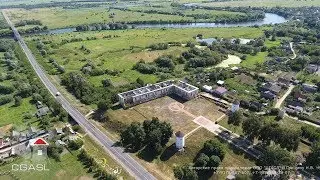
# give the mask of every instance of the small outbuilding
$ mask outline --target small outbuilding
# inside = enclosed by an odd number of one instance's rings
[[[240,106],[240,101],[239,100],[235,100],[232,104],[231,108],[231,112],[233,112],[233,113],[239,110]]]
[[[224,85],[224,81],[220,80],[216,82],[218,83],[217,84],[221,86]]]

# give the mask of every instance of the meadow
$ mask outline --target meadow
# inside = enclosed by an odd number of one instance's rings
[[[147,83],[154,83],[159,79],[154,75],[150,75],[142,74],[132,69],[133,65],[138,61],[143,60],[147,62],[151,62],[161,55],[172,55],[177,57],[188,48],[184,47],[173,46],[166,50],[148,51],[147,47],[154,43],[175,42],[185,43],[189,41],[195,42],[194,38],[197,34],[201,34],[205,37],[219,37],[230,38],[234,37],[251,38],[262,37],[264,28],[236,27],[238,28],[197,28],[175,29],[143,29],[123,30],[111,31],[71,33],[57,35],[41,36],[31,36],[26,38],[29,46],[37,56],[37,58],[49,72],[54,68],[48,61],[49,57],[55,59],[57,63],[63,66],[67,72],[76,71],[80,71],[83,65],[91,61],[101,69],[118,70],[122,72],[117,76],[104,75],[100,76],[90,76],[89,79],[94,85],[100,85],[102,80],[107,78],[112,80],[115,86],[133,82],[139,77]],[[36,47],[36,39],[51,43],[46,45],[48,53],[47,57],[42,57]],[[63,40],[73,39],[80,38],[84,41],[61,44]],[[89,54],[80,49],[83,46],[90,50]],[[93,40],[87,40],[87,38],[97,38]],[[103,38],[108,36],[110,38]]]
[[[60,28],[65,27],[72,27],[83,24],[101,23],[118,22],[146,21],[157,21],[161,20],[165,21],[169,21],[194,20],[190,17],[184,17],[176,15],[152,14],[141,13],[139,12],[125,11],[113,9],[109,9],[101,7],[93,8],[69,9],[65,9],[58,7],[56,8],[48,8],[32,9],[28,10],[24,9],[13,9],[7,10],[9,18],[15,23],[21,21],[19,20],[32,19],[39,20],[50,29]]]
[[[1,113],[0,120],[0,127],[3,126],[10,124],[14,124],[18,129],[23,129],[28,126],[28,122],[32,122],[37,120],[37,118],[33,116],[32,118],[27,120],[28,121],[24,121],[24,116],[27,114],[32,114],[32,115],[36,113],[36,107],[32,104],[30,102],[31,98],[25,98],[24,100],[23,98],[21,105],[17,107],[14,106],[14,102],[13,102],[0,106],[0,115]]]
[[[229,6],[234,7],[244,6],[257,7],[278,7],[276,6],[285,7],[292,7],[311,6],[319,6],[320,4],[320,0],[302,0],[304,1],[298,0],[250,0],[240,0],[230,1],[214,2],[206,1],[206,3],[202,3],[204,1],[200,0],[182,0],[182,2],[187,3],[201,3],[206,6],[219,7],[225,7]]]

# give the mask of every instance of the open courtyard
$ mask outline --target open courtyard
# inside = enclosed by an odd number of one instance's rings
[[[110,118],[111,124],[117,122],[122,124],[127,125],[133,122],[142,122],[147,119],[151,119],[153,117],[157,117],[162,121],[166,121],[172,125],[174,131],[181,131],[186,134],[190,132],[200,126],[193,121],[198,118],[196,117],[202,116],[214,122],[216,120],[225,114],[223,112],[219,111],[220,107],[209,101],[203,98],[199,98],[193,99],[189,101],[183,101],[176,97],[165,96],[161,98],[150,101],[133,107],[125,110],[123,109],[112,110],[108,112]]]

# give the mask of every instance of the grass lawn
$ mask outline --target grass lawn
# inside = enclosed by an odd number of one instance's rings
[[[179,131],[185,132],[186,133],[198,127],[198,125],[191,121],[195,118],[189,116],[186,114],[182,112],[176,111],[172,111],[169,109],[169,105],[173,103],[177,103],[178,102],[174,99],[170,97],[166,96],[166,97],[161,98],[150,101],[146,103],[135,106],[132,108],[147,119],[151,119],[153,117],[157,117],[162,121],[166,121],[170,123],[172,125],[174,132]],[[143,121],[145,119],[141,119],[140,122],[141,120]]]
[[[236,96],[240,99],[244,99],[249,100],[256,99],[258,96],[259,98],[259,92],[258,94],[257,87],[256,88],[255,84],[249,85],[245,83],[241,82],[243,81],[237,77],[233,78],[230,78],[226,80],[225,81],[226,87],[230,90],[236,90],[237,94]],[[248,91],[250,92],[247,92]]]
[[[243,130],[240,124],[240,126],[235,126],[231,124],[228,124],[228,117],[226,117],[224,118],[220,121],[219,122],[218,124],[239,135],[244,135]]]
[[[210,120],[214,121],[221,117],[224,113],[218,110],[221,108],[215,104],[211,101],[208,100],[204,98],[197,98],[192,100],[191,100],[184,103],[184,109],[192,114],[196,116],[203,116]]]
[[[30,102],[31,98],[26,98],[22,100],[22,104],[20,106],[16,107],[14,106],[14,102],[13,102],[0,106],[0,115],[1,113],[0,120],[0,127],[9,124],[13,124],[19,127],[20,126],[24,127],[24,126],[28,125],[22,120],[24,120],[23,116],[27,113],[32,113],[32,114],[36,112],[36,107],[32,104],[30,104]],[[28,120],[30,122],[36,120],[36,119],[34,116],[33,118]]]
[[[82,179],[94,179],[91,174],[87,174],[85,169],[81,162],[77,160],[77,154],[75,151],[74,154],[68,153],[65,154],[61,156],[61,162],[57,162],[53,159],[49,159],[45,162],[41,164],[46,164],[46,169],[49,169],[49,171],[16,171],[12,172],[20,179],[29,180],[42,179],[51,180],[59,180]],[[17,158],[17,159],[12,162],[12,163],[1,166],[1,170],[0,171],[11,171],[11,165],[14,164],[23,164],[28,163],[30,162],[26,161],[22,158]],[[1,175],[0,179],[2,179]]]
[[[297,75],[297,79],[302,80],[300,81],[305,81],[306,83],[310,83],[319,82],[320,80],[320,76],[316,74],[312,74],[301,72],[300,71]]]
[[[235,37],[252,38],[261,36],[264,29],[244,27],[237,28],[204,28],[172,29],[160,30],[162,29],[143,29],[125,30],[111,31],[91,32],[71,33],[59,35],[41,36],[36,36],[44,41],[50,41],[51,43],[47,45],[49,55],[44,58],[41,56],[35,46],[34,37],[27,37],[28,44],[37,57],[37,58],[48,71],[53,71],[53,66],[47,62],[50,57],[55,59],[58,63],[64,67],[67,72],[74,71],[80,71],[83,65],[90,61],[97,65],[97,68],[123,71],[119,76],[111,76],[103,75],[103,76],[89,77],[90,81],[96,85],[101,85],[101,79],[110,78],[115,85],[120,85],[135,81],[139,77],[143,79],[146,83],[153,83],[158,80],[155,75],[144,75],[132,69],[133,65],[140,60],[144,60],[148,62],[152,61],[162,55],[168,55],[179,56],[182,52],[188,49],[184,47],[177,47],[173,46],[166,50],[154,51],[147,51],[146,48],[153,43],[167,42],[178,42],[185,43],[188,41],[194,41],[193,37],[199,33],[204,35],[204,37]],[[80,38],[84,39],[83,41],[64,44],[60,45],[61,41],[73,38]],[[92,52],[88,54],[79,48],[83,45]],[[86,40],[87,37],[96,37],[96,40]],[[110,34],[112,38],[102,38]]]
[[[258,66],[256,65],[260,65],[264,63],[266,59],[266,57],[268,54],[268,52],[258,52],[257,55],[253,56],[251,55],[247,55],[247,56],[246,60],[243,60],[240,65],[243,67],[250,69],[254,69]]]
[[[106,170],[110,173],[113,173],[113,169],[119,168],[121,169],[121,173],[118,175],[118,179],[133,179],[127,172],[122,169],[121,165],[118,164],[115,160],[111,158],[109,154],[106,153],[104,149],[88,136],[86,135],[84,138],[84,147],[89,154],[94,157],[96,161],[100,163],[100,161],[102,166],[104,162],[105,164],[106,162],[105,166]]]
[[[142,164],[146,166],[148,170],[154,173],[159,177],[169,179],[174,179],[173,170],[174,167],[192,163],[200,150],[201,150],[205,141],[218,138],[212,133],[203,128],[201,128],[186,139],[186,147],[184,152],[174,152],[175,145],[173,141],[169,142],[167,147],[160,156],[151,163],[147,163],[144,161],[140,160]],[[255,163],[245,158],[244,155],[236,154],[233,150],[229,149],[227,144],[225,144],[226,148],[226,155],[223,161],[220,166],[225,168],[228,167],[234,167],[238,166],[245,167],[252,167]],[[210,179],[225,179],[228,174],[223,175],[213,175]]]

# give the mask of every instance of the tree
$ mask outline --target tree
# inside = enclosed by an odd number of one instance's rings
[[[139,123],[133,122],[135,123],[130,124],[130,126],[128,127],[120,134],[121,140],[120,139],[121,142],[125,147],[128,146],[134,149],[135,150],[140,149],[144,143],[145,142],[146,134],[140,123]]]
[[[320,175],[320,170],[319,168],[317,169],[316,167],[320,167],[320,142],[319,142],[312,144],[311,153],[307,156],[306,161],[306,165],[311,166],[313,166],[314,168],[313,172],[317,174],[318,175]]]
[[[68,147],[72,150],[76,150],[80,149],[83,145],[83,141],[80,139],[75,139],[77,140],[73,140],[69,142]]]
[[[221,160],[223,160],[226,153],[225,149],[222,143],[217,140],[210,140],[205,142],[202,150],[207,156],[212,157],[210,156],[214,155],[218,156]]]
[[[186,165],[185,165],[181,167],[175,167],[174,170],[174,174],[177,179],[182,180],[197,180],[198,178],[198,176],[195,170],[190,168],[190,166]]]
[[[261,129],[263,125],[263,123],[260,118],[254,115],[244,120],[244,122],[242,124],[243,131],[245,135],[249,137],[251,139],[255,138],[253,137],[258,137],[260,133]]]
[[[168,68],[170,70],[174,70],[175,66],[175,65],[172,59],[168,56],[163,56],[158,58],[155,60],[155,64],[156,63],[158,67],[163,68]]]
[[[161,130],[159,129],[153,129],[148,136],[145,137],[147,137],[146,140],[147,146],[150,151],[157,155],[162,151],[161,140]]]
[[[290,152],[278,146],[270,146],[266,148],[266,150],[261,157],[259,162],[258,163],[259,166],[265,166],[263,167],[274,166],[287,166],[291,167],[294,166],[294,162],[293,158],[290,153]],[[280,174],[280,179],[287,179],[287,177],[289,174],[289,169],[286,169],[282,171],[287,171],[285,172]],[[276,171],[280,169],[275,169]]]
[[[108,108],[108,104],[106,103],[109,103],[104,100],[102,100],[98,102],[97,107],[99,111],[106,111]]]
[[[209,168],[210,167],[218,167],[220,165],[221,161],[221,160],[218,156],[214,155],[212,155],[209,160],[207,164]]]
[[[194,166],[197,167],[206,167],[210,159],[206,154],[202,153],[201,153],[197,159]]]
[[[63,151],[63,147],[55,145],[56,144],[50,144],[47,149],[47,152],[48,156],[56,160],[57,161],[61,161],[60,159],[60,155]]]
[[[20,106],[22,102],[22,98],[19,96],[15,96],[14,98],[14,102],[16,107]]]
[[[112,83],[110,79],[105,79],[101,81],[101,82],[103,86],[104,87],[108,87],[112,85]]]
[[[228,124],[232,124],[236,126],[238,126],[242,123],[243,119],[243,113],[241,111],[237,111],[232,113],[231,113],[228,120]]]
[[[155,141],[155,139],[148,137],[150,136],[152,131],[156,129],[159,129],[161,133],[160,138],[160,142],[163,147],[169,140],[173,133],[173,132],[172,128],[170,124],[166,122],[160,122],[158,118],[152,118],[152,120],[145,120],[143,123],[143,128],[147,136],[146,138],[148,142]]]
[[[136,81],[140,86],[145,86],[145,83],[139,76]]]

